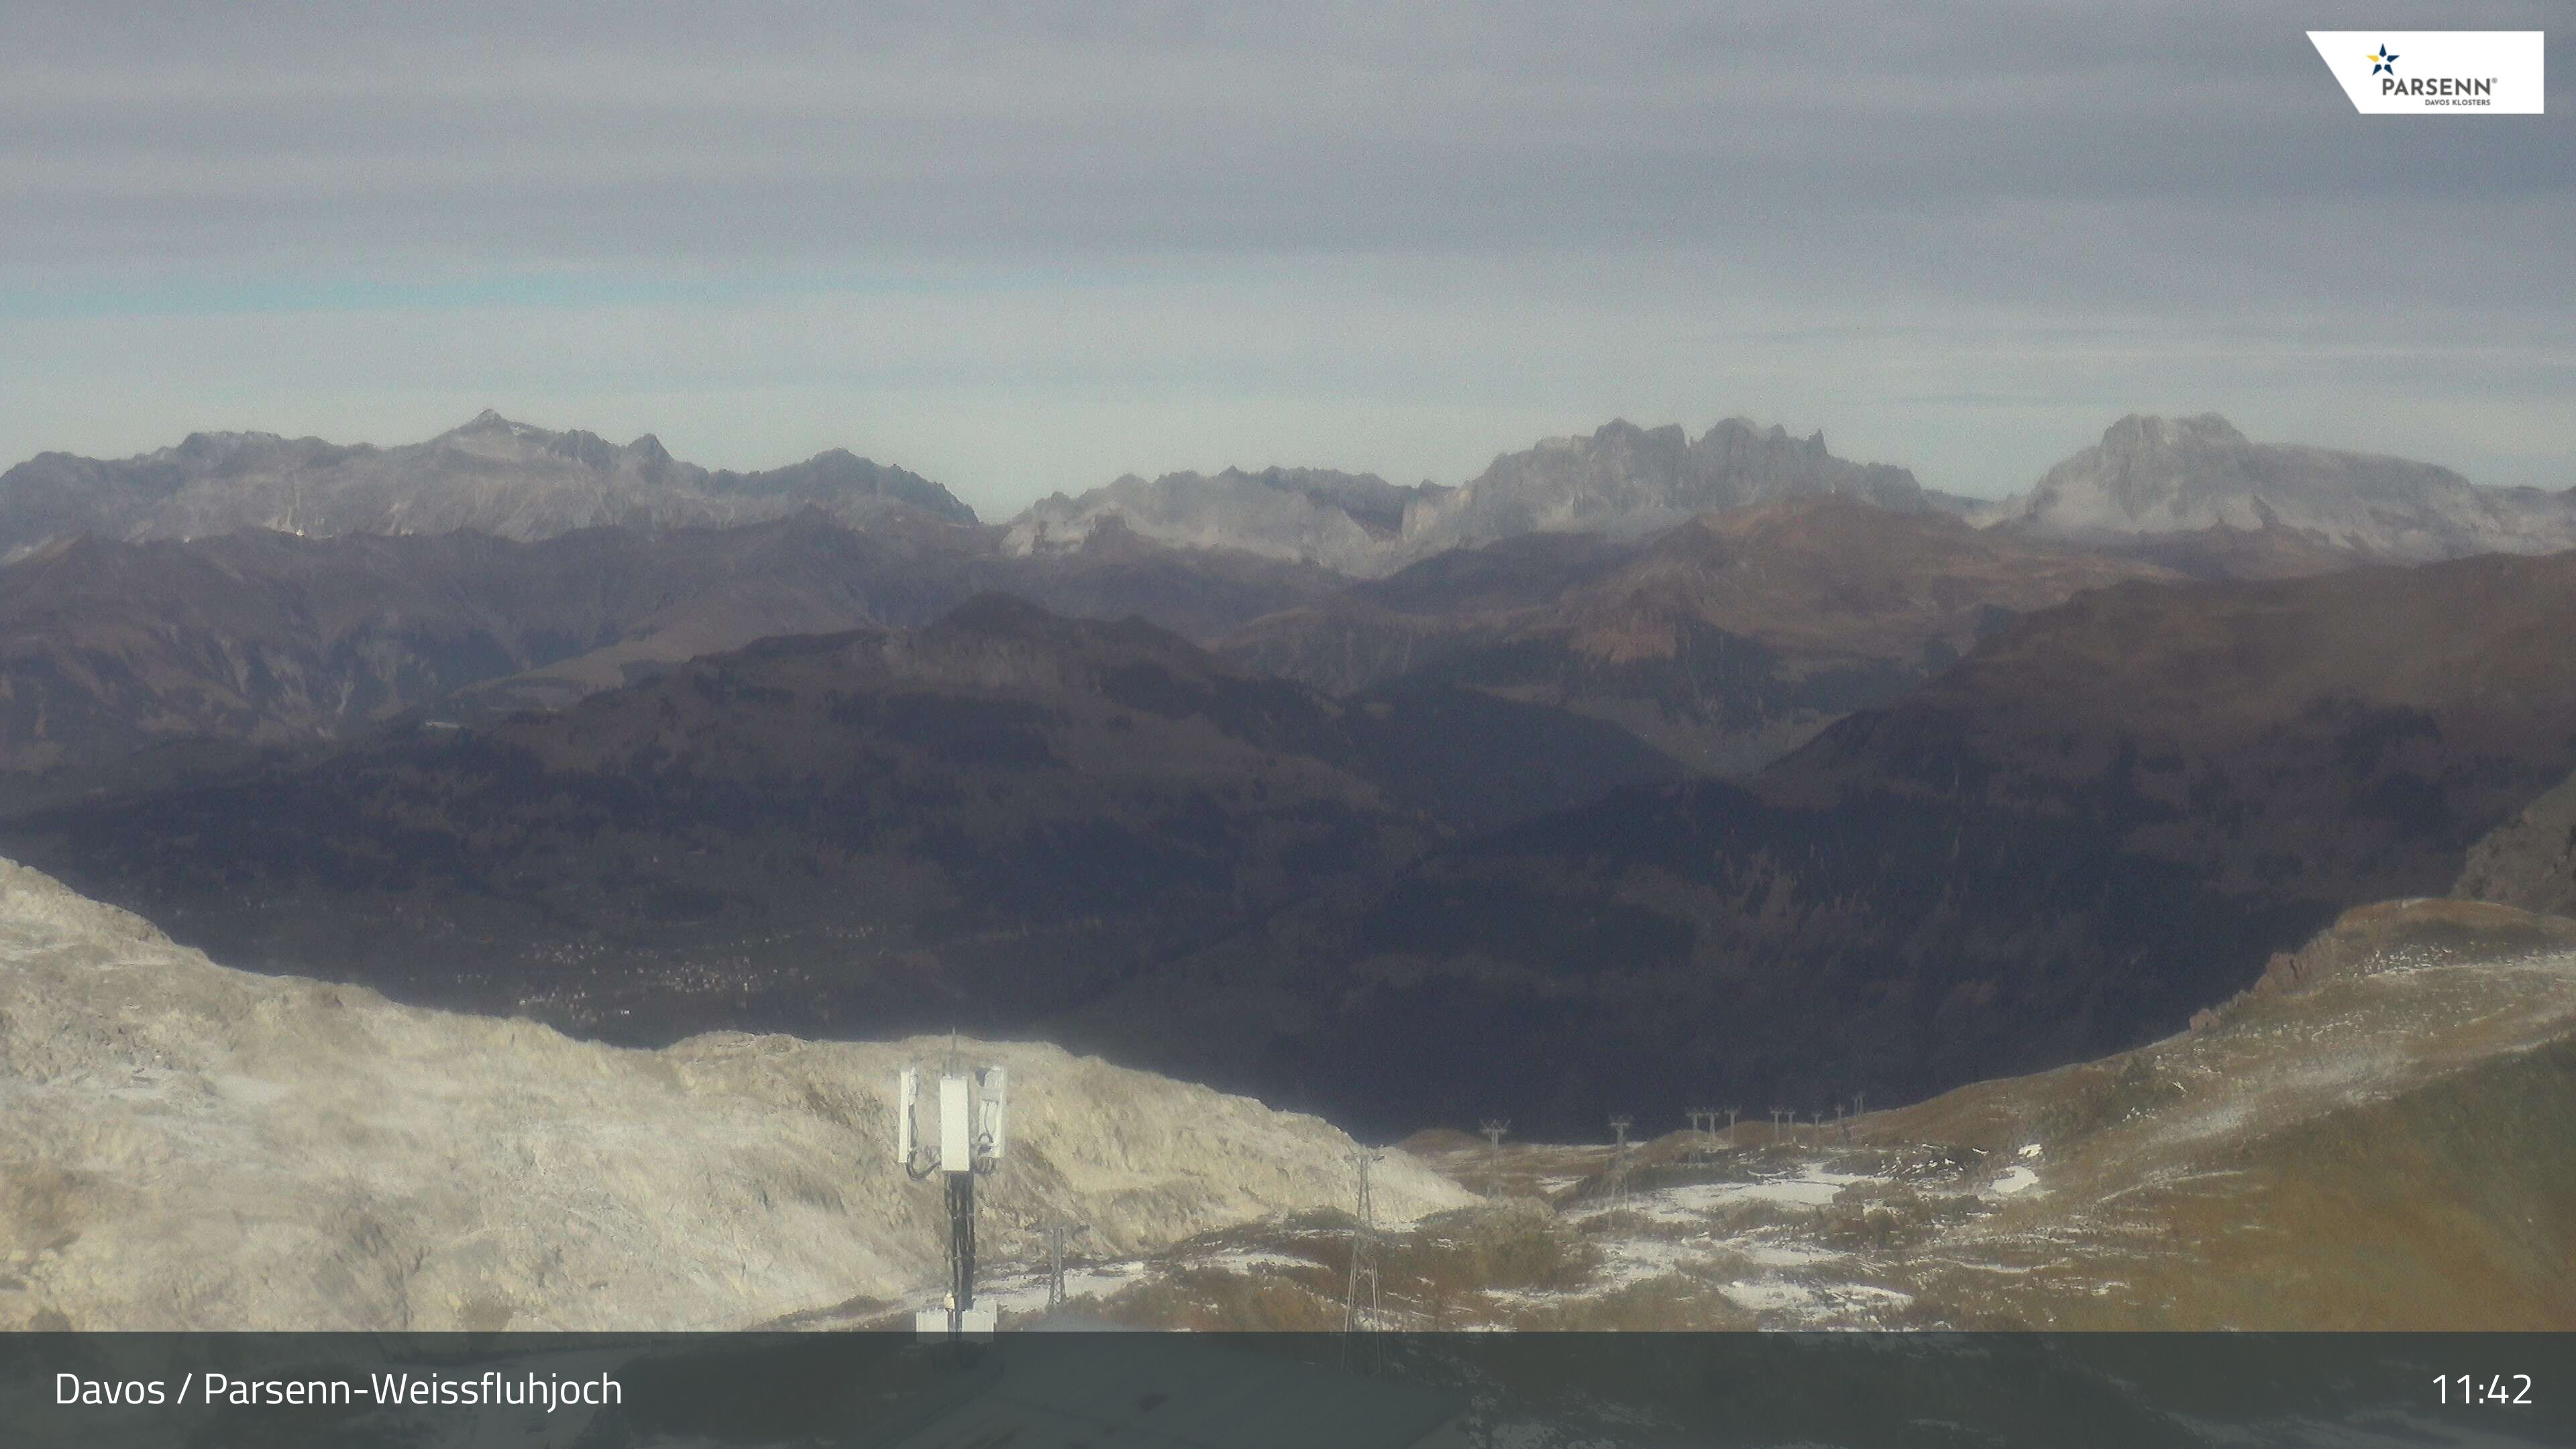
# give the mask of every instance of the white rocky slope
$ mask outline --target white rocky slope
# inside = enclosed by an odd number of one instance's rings
[[[1409,504],[1453,491],[1428,483],[1407,489],[1371,475],[1276,467],[1253,472],[1230,468],[1212,476],[1191,472],[1169,474],[1150,480],[1131,474],[1075,497],[1058,492],[1033,504],[1009,523],[1005,547],[1021,556],[1082,548],[1098,531],[1119,527],[1164,545],[1204,549],[1230,549],[1284,560],[1310,562],[1353,576],[1376,576],[1404,553],[1400,531]]]
[[[2494,552],[2545,553],[2576,547],[2576,496],[2528,489],[2484,489],[2446,468],[2393,457],[2252,442],[2218,415],[2171,418],[2132,415],[2112,424],[2099,444],[2059,463],[2028,493],[1997,504],[1979,519],[2077,543],[2098,543],[2220,529],[2242,532],[2283,530],[2307,542],[2374,560],[2417,562]]]
[[[901,1064],[938,1061],[946,1039],[847,1045],[719,1033],[648,1053],[574,1041],[540,1025],[399,1007],[363,989],[233,971],[32,870],[0,861],[0,1327],[164,1329],[722,1328],[869,1300],[904,1303],[936,1285],[942,1227],[936,1185],[910,1182],[890,1160],[891,1082]],[[988,1257],[1007,1257],[1043,1213],[1062,1211],[1114,1252],[1143,1252],[1192,1234],[1350,1199],[1349,1139],[1320,1120],[1036,1045],[964,1043],[966,1060],[1008,1066],[1014,1095],[1011,1159],[981,1191]],[[1397,1219],[1467,1202],[1467,1194],[1398,1152],[1374,1176],[1379,1211]]]

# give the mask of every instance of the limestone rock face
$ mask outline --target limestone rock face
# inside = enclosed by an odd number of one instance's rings
[[[1253,472],[1230,468],[1212,476],[1191,472],[1168,474],[1149,480],[1131,474],[1075,497],[1057,493],[1031,506],[1010,524],[1006,547],[1021,555],[1079,549],[1101,535],[1132,534],[1164,545],[1229,550],[1312,564],[1355,576],[1380,576],[1410,557],[1401,534],[1409,505],[1454,491],[1428,483],[1407,489],[1372,475],[1276,467]]]
[[[517,540],[547,538],[577,529],[613,525],[719,525],[779,518],[811,505],[845,523],[860,524],[902,511],[971,525],[974,512],[933,481],[835,449],[789,467],[751,473],[710,470],[676,459],[649,433],[621,447],[585,430],[549,431],[487,412],[424,443],[382,448],[254,432],[193,434],[178,445],[119,461],[47,453],[0,473],[0,557],[17,557],[53,541],[84,534],[130,541],[197,538],[256,527],[311,535],[439,533],[468,528]]]
[[[2029,493],[1996,506],[1986,520],[2069,541],[2104,543],[2220,530],[2235,534],[2273,533],[2359,561],[2418,562],[2489,553],[2548,553],[2576,546],[2576,499],[2532,489],[2484,489],[2446,468],[2385,456],[2253,442],[2216,414],[2177,418],[2131,415],[2110,426],[2100,443],[2058,464]]]
[[[1798,439],[1776,425],[1765,430],[1741,418],[1724,420],[1694,442],[1679,427],[1643,428],[1615,421],[1587,437],[1555,439],[1498,459],[1481,475],[1449,495],[1427,500],[1407,515],[1407,540],[1420,552],[1480,544],[1531,532],[1587,531],[1619,538],[1639,537],[1697,515],[1781,500],[1824,497],[1851,498],[1903,512],[1933,511],[1937,505],[1906,469],[1844,461],[1827,450],[1821,433]]]
[[[911,1183],[892,1161],[893,1074],[904,1064],[939,1064],[948,1039],[843,1044],[719,1033],[647,1053],[572,1040],[540,1025],[401,1007],[363,989],[232,971],[30,869],[0,861],[0,1326],[98,1329],[667,1329],[740,1327],[865,1300],[900,1305],[936,1285],[943,1217],[936,1183]],[[1351,1140],[1322,1121],[1033,1044],[967,1042],[962,1060],[1008,1067],[1014,1102],[1008,1165],[981,1184],[985,1255],[997,1261],[1027,1248],[1028,1228],[1053,1211],[1087,1224],[1105,1248],[1132,1253],[1225,1225],[1348,1203]],[[1380,1214],[1398,1219],[1469,1202],[1469,1194],[1393,1152],[1373,1177]]]

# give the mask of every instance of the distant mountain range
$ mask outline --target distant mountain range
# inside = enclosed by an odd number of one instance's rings
[[[1763,765],[1851,710],[1884,704],[1952,663],[2012,617],[2121,580],[2178,577],[2152,565],[2106,558],[2039,540],[1978,531],[1946,513],[1896,511],[1828,495],[1706,514],[1633,542],[1584,533],[1534,533],[1477,548],[1446,551],[1388,577],[1249,623],[1218,646],[1237,662],[1343,692],[1401,677],[1431,678],[1561,707],[1616,723],[1700,772],[1731,773]]]
[[[1473,838],[1425,857],[1360,908],[1319,904],[1169,967],[1084,1015],[1083,1027],[1180,1073],[1250,1081],[1364,1122],[1370,1104],[1440,1101],[1443,1121],[1495,1114],[1578,1127],[1597,1110],[1690,1083],[1716,1100],[1824,1100],[1859,1089],[1902,1099],[1972,1079],[2077,1059],[2174,1029],[2342,910],[2375,900],[2446,893],[2473,845],[2576,765],[2576,554],[2350,570],[2314,579],[2214,585],[2121,584],[2024,617],[1894,704],[1852,715],[1746,781],[1643,787]]]
[[[925,624],[979,592],[1004,591],[1073,617],[1144,617],[1260,670],[1344,694],[1413,678],[1607,721],[1697,773],[1758,769],[1844,714],[1888,703],[2018,615],[2122,579],[2303,577],[2362,564],[2576,548],[2576,501],[2565,494],[2479,488],[2446,469],[2391,458],[2251,443],[2220,418],[2125,418],[2021,497],[1983,506],[1925,490],[1903,469],[1837,459],[1821,440],[1729,419],[1699,437],[1619,423],[1508,455],[1457,488],[1301,468],[1125,480],[988,527],[936,483],[836,451],[769,473],[713,472],[674,460],[650,436],[618,448],[590,433],[540,430],[487,413],[426,443],[381,449],[254,434],[195,435],[177,447],[115,463],[48,454],[0,474],[0,544],[20,557],[0,574],[0,796],[44,774],[50,790],[174,740],[255,746],[346,737],[416,707],[464,722],[550,707],[769,635]]]
[[[1458,488],[1297,469],[1125,481],[988,526],[928,481],[836,454],[772,474],[731,475],[490,416],[426,444],[374,450],[235,434],[112,465],[47,456],[0,477],[0,658],[0,847],[229,956],[649,1041],[712,1025],[866,1033],[911,1026],[1027,1031],[1393,1128],[1500,1113],[1572,1126],[1662,1081],[1740,1094],[1916,1093],[2127,1047],[2248,983],[2269,954],[2356,904],[2455,888],[2555,910],[2566,872],[2564,809],[2535,798],[2576,770],[2575,554],[2566,496],[2476,486],[2422,463],[2249,443],[2220,420],[2128,418],[2022,498],[1974,507],[1776,429],[1611,427],[1507,456]]]
[[[1220,636],[1256,617],[1326,597],[1348,581],[1320,569],[1237,553],[1169,549],[1105,528],[1084,548],[1027,558],[1002,551],[999,531],[891,515],[858,530],[811,506],[787,517],[730,528],[592,527],[525,543],[478,532],[303,537],[266,530],[134,543],[83,537],[51,543],[0,571],[0,798],[32,782],[79,789],[108,776],[203,763],[163,748],[189,741],[261,746],[350,738],[409,710],[467,721],[550,707],[772,635],[923,625],[981,592],[1003,590],[1075,616],[1144,617],[1205,639]]]
[[[1010,547],[1027,553],[1075,545],[1112,521],[1149,538],[1190,547],[1223,547],[1314,562],[1358,578],[1378,577],[1432,554],[1540,533],[1595,533],[1611,539],[1635,539],[1702,514],[1791,499],[1849,497],[1901,512],[1966,511],[1973,503],[1924,490],[1904,468],[1850,463],[1827,452],[1821,433],[1802,439],[1731,418],[1692,442],[1679,427],[1644,428],[1617,420],[1587,437],[1554,439],[1498,458],[1481,475],[1456,488],[1427,483],[1402,489],[1377,477],[1299,469],[1168,475],[1150,482],[1132,475],[1074,498],[1058,493],[1033,505],[1011,524]]]
[[[1027,1031],[1382,1130],[1495,1113],[1569,1132],[1635,1095],[1693,1081],[1730,1099],[1903,1098],[2134,1045],[2245,985],[2266,961],[2354,904],[2449,890],[2472,846],[2576,765],[2576,555],[2347,570],[2315,579],[2211,585],[2128,580],[2016,618],[1932,680],[1846,719],[1741,784],[1677,780],[1674,762],[1595,719],[1429,676],[1401,676],[1342,699],[1228,664],[1150,626],[1069,621],[990,596],[925,629],[774,639],[550,712],[476,728],[397,732],[323,753],[22,815],[3,829],[7,852],[235,960],[345,977],[441,1003],[537,1012],[581,1028],[658,1041],[717,1024],[869,1034],[915,1026]]]
[[[996,1010],[1021,1024],[1086,1003],[1142,970],[1316,896],[1359,897],[1440,840],[1682,774],[1671,761],[1606,724],[1469,690],[1413,682],[1340,701],[1286,680],[1244,673],[1152,625],[1065,620],[1005,595],[984,595],[925,628],[792,636],[690,661],[663,677],[481,728],[418,728],[24,816],[11,833],[111,899],[155,900],[173,931],[247,961],[293,964],[479,1010],[539,1011],[588,1030],[661,1040],[722,1017],[861,1033],[898,1021],[970,1024]]]
[[[475,532],[306,538],[268,531],[132,543],[82,538],[50,544],[0,572],[0,797],[205,764],[204,751],[161,748],[191,741],[260,747],[351,738],[411,710],[459,723],[554,707],[768,636],[925,625],[980,592],[1004,592],[1076,618],[1142,618],[1217,647],[1240,666],[1344,694],[1413,682],[1579,713],[1613,726],[1694,771],[1730,773],[1760,766],[1850,710],[1883,704],[1943,668],[2012,616],[2113,581],[2174,576],[2152,566],[1972,529],[1954,519],[1828,499],[1759,505],[1619,543],[1588,534],[1540,534],[1435,556],[1386,579],[1355,583],[1312,564],[1149,542],[1111,520],[1072,549],[1011,553],[999,530],[893,517],[853,530],[817,509],[734,529],[597,527],[524,543]]]
[[[1896,513],[1966,516],[1982,527],[2112,553],[2206,577],[2289,577],[2365,562],[2419,562],[2492,552],[2537,553],[2576,547],[2576,497],[2537,490],[2480,488],[2448,469],[2392,457],[2250,442],[2222,417],[2126,417],[2109,427],[2100,443],[2055,466],[2029,493],[1990,504],[1924,489],[1905,468],[1848,462],[1827,451],[1821,433],[1802,438],[1733,418],[1691,441],[1680,429],[1614,422],[1585,437],[1555,439],[1501,457],[1465,485],[1397,487],[1374,476],[1285,469],[1124,479],[1072,498],[1059,493],[1035,504],[1011,524],[1010,548],[1025,552],[1066,547],[1111,522],[1174,546],[1233,549],[1316,563],[1359,578],[1378,578],[1441,552],[1540,534],[1589,533],[1616,541],[1640,538],[1692,517],[1782,501],[1830,498],[1862,501]]]
[[[194,433],[177,446],[114,462],[48,452],[0,474],[0,557],[15,557],[47,543],[80,535],[131,541],[195,538],[257,528],[305,534],[484,532],[525,541],[603,525],[721,525],[764,520],[812,506],[847,524],[863,524],[904,508],[953,522],[974,523],[973,511],[930,480],[834,449],[792,466],[755,473],[715,472],[675,459],[649,434],[621,447],[584,431],[553,432],[512,421],[488,410],[466,424],[419,444],[382,448],[256,433]]]
[[[1694,517],[1775,502],[1836,497],[1901,513],[1964,515],[1981,525],[2219,576],[2282,576],[2368,561],[2401,562],[2576,547],[2576,500],[2566,493],[2480,488],[2450,470],[2391,457],[2251,442],[2221,417],[2125,417],[2022,495],[1991,504],[1925,489],[1904,467],[1850,462],[1831,453],[1822,439],[1728,418],[1694,440],[1677,427],[1644,428],[1624,421],[1503,455],[1463,485],[1394,485],[1374,475],[1295,467],[1122,478],[1077,496],[1049,495],[1008,523],[1001,548],[1020,556],[1078,550],[1105,529],[1174,548],[1240,552],[1372,580],[1438,554],[1538,534],[1589,533],[1614,541],[1638,540]],[[489,412],[423,443],[383,448],[250,433],[193,434],[177,446],[114,462],[47,453],[0,473],[0,558],[82,534],[129,541],[200,538],[254,527],[305,534],[485,532],[525,541],[595,526],[721,526],[775,519],[810,507],[852,528],[910,517],[973,525],[975,512],[933,481],[835,449],[789,467],[750,473],[711,470],[676,460],[649,434],[621,447],[585,431],[547,431]]]

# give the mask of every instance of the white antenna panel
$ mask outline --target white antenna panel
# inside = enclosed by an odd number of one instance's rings
[[[899,1165],[910,1169],[917,1145],[915,1110],[919,1093],[919,1074],[917,1069],[905,1068],[899,1073],[896,1109],[897,1121],[897,1160]]]
[[[984,1157],[997,1161],[1004,1155],[1004,1123],[1007,1105],[1006,1071],[998,1066],[980,1071],[977,1076],[979,1102],[978,1145]]]
[[[971,1172],[973,1168],[973,1132],[975,1115],[971,1079],[962,1075],[945,1075],[939,1080],[939,1132],[941,1169],[950,1172]]]

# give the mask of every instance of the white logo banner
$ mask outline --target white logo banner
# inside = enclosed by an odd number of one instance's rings
[[[2486,115],[2543,113],[2544,32],[2534,31],[2310,31],[2307,36],[2356,107],[2362,114]]]

